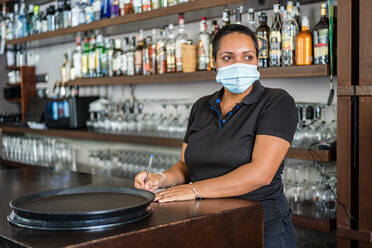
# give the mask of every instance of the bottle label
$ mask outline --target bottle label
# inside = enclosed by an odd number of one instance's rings
[[[198,59],[198,69],[201,70],[207,70],[209,62],[209,40],[207,36],[201,36],[199,39],[197,51]]]
[[[328,29],[321,29],[319,30],[314,32],[314,63],[317,64],[327,64],[328,62],[329,53],[328,44]]]
[[[131,54],[127,56],[127,75],[134,75],[134,56],[132,52]]]
[[[89,55],[89,69],[91,70],[95,70],[96,66],[95,68],[95,54],[94,52],[90,52]]]
[[[142,51],[136,51],[135,54],[135,65],[136,71],[140,71],[142,68]]]
[[[182,42],[177,42],[176,45],[176,49],[175,53],[176,59],[176,68],[178,72],[181,72],[182,70],[182,44],[185,44]]]
[[[157,73],[162,74],[166,72],[166,55],[164,43],[159,44],[158,42],[156,49],[157,65]]]
[[[282,34],[282,50],[286,50],[293,51],[294,49],[294,37],[291,31],[291,30],[286,29],[288,30],[284,30]]]
[[[172,45],[168,45],[167,48],[167,71],[170,72],[174,72],[176,67],[175,54],[175,47]]]
[[[88,70],[88,55],[86,54],[82,56],[82,73],[83,75],[87,74]]]
[[[258,32],[257,37],[258,42],[259,46],[259,57],[260,59],[264,59],[268,58],[268,42],[266,34],[266,32]]]
[[[126,54],[122,54],[121,59],[121,71],[123,75],[126,75],[127,73],[127,58]]]
[[[279,58],[281,55],[281,33],[278,31],[271,31],[270,36],[270,57],[272,57]]]

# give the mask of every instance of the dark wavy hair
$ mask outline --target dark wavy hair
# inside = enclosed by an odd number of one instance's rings
[[[232,24],[224,27],[217,32],[213,38],[212,43],[212,55],[215,61],[217,56],[217,51],[219,47],[221,39],[225,36],[232,33],[239,33],[244,34],[248,36],[253,40],[256,52],[256,56],[258,56],[258,42],[256,37],[252,30],[251,30],[247,27],[243,25],[237,24]]]

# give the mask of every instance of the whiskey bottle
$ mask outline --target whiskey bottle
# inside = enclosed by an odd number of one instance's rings
[[[156,45],[156,54],[157,74],[162,74],[166,73],[167,67],[166,48],[166,44],[167,42],[165,37],[164,36],[164,29],[161,29],[160,32],[160,37]]]
[[[260,26],[257,28],[256,32],[256,36],[258,41],[259,47],[259,67],[268,67],[269,65],[269,47],[270,49],[269,42],[269,37],[270,29],[267,25],[267,16],[265,12],[261,12],[260,16],[259,17]]]
[[[182,66],[182,45],[185,44],[188,38],[185,32],[184,22],[184,18],[182,14],[180,14],[178,20],[178,33],[176,37],[176,49],[175,53],[176,59],[176,70],[177,72],[181,72],[183,71]]]
[[[176,72],[176,42],[174,32],[174,26],[171,22],[168,27],[168,40],[166,46],[167,65],[167,71],[168,73],[172,72]]]
[[[207,30],[207,28],[206,17],[202,17],[200,24],[200,28],[198,44],[197,48],[198,62],[198,70],[208,70],[209,58],[210,36]]]
[[[273,9],[274,15],[272,20],[272,24],[269,37],[270,47],[269,58],[270,56],[270,66],[273,67],[277,67],[281,66],[281,55],[282,43],[281,34],[282,22],[280,14],[280,10],[279,8],[280,4],[274,4],[274,11]]]
[[[313,36],[314,56],[314,64],[328,64],[329,62],[329,24],[327,16],[327,4],[322,2],[321,7],[321,17],[319,21],[315,26],[313,32]]]
[[[143,74],[143,70],[142,65],[143,67],[142,55],[142,51],[144,46],[143,35],[143,30],[141,29],[137,34],[137,45],[135,51],[134,57],[135,69],[135,75],[141,75]]]
[[[298,25],[294,18],[293,7],[293,3],[292,1],[288,1],[287,6],[287,11],[285,17],[284,15],[284,20],[282,28],[282,65],[287,66],[294,65],[295,61],[295,46],[296,36],[299,30]]]

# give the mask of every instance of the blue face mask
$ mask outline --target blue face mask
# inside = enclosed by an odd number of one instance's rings
[[[242,93],[248,89],[252,84],[260,78],[260,74],[257,69],[257,66],[249,64],[241,63],[237,63],[218,68],[218,72],[216,77],[216,81],[224,86],[228,90],[233,93],[238,94]]]

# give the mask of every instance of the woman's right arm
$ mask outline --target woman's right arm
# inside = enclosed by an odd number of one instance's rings
[[[151,191],[153,191],[159,188],[165,188],[185,183],[189,180],[188,169],[185,163],[184,154],[187,146],[186,142],[182,144],[182,149],[181,153],[180,160],[167,170],[162,172],[165,176],[158,174],[150,173],[147,183],[145,185],[146,172],[143,171],[136,175],[135,182],[134,186],[137,188],[144,189]]]

